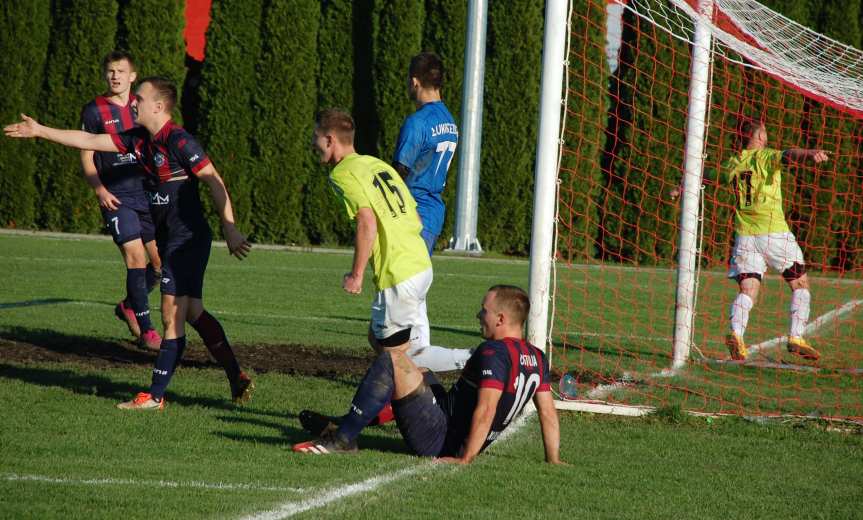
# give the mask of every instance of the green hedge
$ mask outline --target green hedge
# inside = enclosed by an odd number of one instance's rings
[[[0,119],[4,124],[18,120],[21,112],[38,115],[36,108],[43,79],[43,73],[51,27],[50,0],[33,0],[29,1],[4,2],[0,8],[0,49],[15,49],[15,52],[0,52],[0,75],[3,79],[5,93],[0,98]],[[36,211],[37,192],[35,178],[40,167],[37,163],[37,143],[3,138],[0,142],[0,197],[0,226],[30,228],[36,226]]]
[[[531,0],[513,0],[509,2],[494,2],[489,6],[481,162],[480,202],[477,235],[484,248],[510,253],[526,253],[529,248],[533,199],[533,170],[538,122],[539,85],[544,13],[542,4]]]
[[[602,213],[600,234],[601,254],[603,258],[618,261],[642,263],[657,263],[673,257],[676,246],[677,208],[665,195],[680,180],[685,136],[683,130],[687,107],[687,80],[690,60],[688,46],[626,10],[624,16],[623,44],[613,90],[617,105],[613,111],[616,126],[612,132],[613,145],[607,156],[607,181],[605,187],[606,197],[600,205]]]
[[[53,23],[45,73],[45,87],[42,93],[38,117],[43,123],[60,128],[80,128],[81,108],[106,88],[101,66],[102,57],[114,48],[117,25],[117,4],[115,0],[69,0],[53,3]],[[41,211],[36,219],[39,227],[55,230],[81,232],[95,232],[101,228],[101,218],[97,199],[83,180],[78,152],[52,143],[39,143],[37,185],[40,198],[38,205]]]
[[[269,3],[264,13],[262,29],[262,54],[258,64],[256,89],[253,103],[255,120],[254,137],[256,153],[255,157],[252,196],[254,237],[262,242],[292,243],[308,243],[308,238],[302,220],[304,187],[311,182],[324,183],[324,177],[311,178],[310,171],[316,170],[310,146],[317,96],[314,72],[318,69],[317,54],[318,25],[320,10],[317,0],[282,0]]]
[[[183,34],[185,23],[185,2],[181,0],[125,0],[120,5],[117,47],[130,51],[137,61],[139,75],[139,79],[146,76],[159,75],[172,79],[180,89],[186,77],[185,58],[185,45]],[[180,106],[174,110],[175,117],[181,124]]]
[[[599,224],[599,196],[603,183],[602,156],[606,143],[605,131],[608,117],[608,82],[610,78],[605,52],[605,18],[606,2],[599,0],[575,0],[572,10],[578,14],[573,17],[571,28],[572,37],[568,59],[572,74],[568,88],[567,119],[566,131],[563,137],[565,144],[561,163],[559,197],[559,250],[565,261],[577,261],[592,258],[597,254],[596,241]]]
[[[263,0],[214,0],[212,4],[211,21],[207,33],[206,57],[201,74],[199,110],[203,116],[198,118],[198,136],[215,166],[224,180],[232,199],[236,222],[240,230],[248,234],[252,231],[250,224],[253,210],[251,192],[254,182],[250,175],[254,167],[252,155],[253,134],[257,125],[252,107],[252,99],[257,83],[256,65],[261,54],[261,40],[260,27],[262,20]],[[217,216],[211,212],[211,225],[216,229],[220,228]],[[207,206],[211,207],[211,197],[205,192],[202,198]]]
[[[239,226],[257,241],[322,244],[350,244],[352,231],[325,182],[327,170],[316,164],[308,145],[315,110],[332,105],[351,109],[357,122],[357,150],[390,160],[401,123],[414,109],[406,94],[406,72],[410,57],[424,49],[441,54],[448,72],[442,97],[458,122],[461,110],[467,4],[459,0],[214,0],[200,80],[186,85],[184,112],[231,191]],[[662,197],[680,179],[683,137],[679,122],[684,119],[689,56],[687,46],[645,26],[643,33],[627,30],[619,69],[611,79],[603,57],[605,1],[577,0],[571,35],[569,120],[579,122],[565,137],[571,146],[563,159],[561,221],[568,234],[566,248],[571,258],[602,258],[626,262],[673,262],[679,209]],[[104,88],[99,65],[102,55],[116,46],[129,48],[140,61],[142,74],[164,74],[182,83],[185,75],[182,29],[184,2],[177,0],[37,0],[3,3],[3,46],[17,51],[0,58],[0,71],[10,87],[0,106],[8,119],[23,110],[54,126],[77,127],[81,106]],[[543,2],[516,0],[489,4],[478,237],[486,249],[523,255],[529,249],[543,28]],[[715,73],[725,89],[714,89],[706,173],[713,176],[730,151],[730,129],[741,114],[766,117],[778,144],[821,145],[837,151],[836,171],[859,172],[861,126],[772,83],[767,86],[741,67],[719,65]],[[53,145],[3,140],[0,144],[0,187],[17,194],[0,200],[0,225],[94,232],[101,227],[97,201],[81,179],[77,153]],[[847,268],[858,263],[847,255],[860,248],[861,185],[855,176],[826,175],[823,169],[801,168],[788,174],[789,217],[814,263]],[[860,42],[860,0],[764,0],[788,16],[845,42]],[[710,263],[724,260],[731,237],[730,189],[709,186],[705,255]],[[453,168],[445,195],[449,210],[441,241],[450,237],[454,216],[457,168]],[[811,186],[826,188],[813,197]]]

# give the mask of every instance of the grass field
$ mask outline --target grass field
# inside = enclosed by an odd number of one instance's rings
[[[468,468],[442,466],[408,455],[394,426],[370,428],[360,437],[361,452],[355,456],[314,457],[290,453],[290,444],[306,439],[295,416],[304,407],[339,414],[351,397],[358,373],[328,378],[261,370],[256,372],[257,393],[243,408],[229,404],[223,372],[208,364],[181,367],[168,390],[168,407],[163,413],[122,413],[113,406],[149,384],[147,363],[106,367],[80,359],[66,362],[11,362],[5,354],[0,361],[0,518],[387,518],[403,515],[420,518],[548,518],[552,516],[592,518],[859,518],[863,500],[863,436],[859,427],[796,421],[757,423],[735,418],[709,419],[686,416],[669,407],[648,418],[627,419],[562,412],[562,456],[570,465],[555,468],[542,463],[542,445],[534,416]],[[305,346],[321,360],[335,350],[363,356],[371,286],[359,298],[343,294],[338,284],[351,259],[347,254],[256,250],[245,263],[229,259],[224,248],[213,248],[205,295],[208,308],[222,321],[242,361],[246,345]],[[0,353],[22,344],[51,349],[70,340],[89,341],[121,361],[133,358],[125,329],[110,313],[121,292],[123,269],[110,241],[74,240],[0,234]],[[495,283],[527,284],[527,262],[435,258],[435,282],[428,302],[434,343],[467,348],[479,342],[474,316],[485,288]],[[614,334],[649,337],[670,334],[665,325],[647,321],[638,326],[626,319],[609,316],[578,329],[584,349],[577,354],[589,358]],[[634,278],[617,282],[629,292],[640,283]],[[621,289],[620,298],[637,302],[635,296]]]

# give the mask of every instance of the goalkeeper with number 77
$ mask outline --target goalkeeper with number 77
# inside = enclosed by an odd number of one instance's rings
[[[728,277],[737,280],[739,291],[730,308],[730,330],[724,340],[732,359],[742,361],[748,357],[748,349],[743,339],[751,310],[757,297],[763,275],[769,266],[781,273],[792,292],[790,307],[790,329],[786,348],[790,353],[808,360],[818,360],[821,354],[803,337],[810,312],[810,295],[808,278],[802,252],[785,219],[781,189],[782,165],[810,160],[818,164],[828,160],[828,152],[818,149],[794,149],[779,150],[768,148],[768,136],[766,123],[746,120],[740,124],[738,132],[740,151],[725,163],[721,179],[733,188],[736,196],[735,211],[735,240],[732,252]],[[670,194],[674,200],[682,191],[682,184]]]

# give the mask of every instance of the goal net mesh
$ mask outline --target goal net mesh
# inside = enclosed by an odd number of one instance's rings
[[[568,35],[565,113],[557,211],[553,302],[550,333],[552,365],[557,375],[569,374],[576,383],[566,397],[570,400],[659,407],[678,405],[690,411],[747,415],[784,415],[863,419],[863,178],[861,160],[863,133],[863,53],[810,30],[751,0],[714,0],[709,22],[712,54],[704,158],[696,302],[690,355],[684,369],[671,371],[681,207],[669,194],[682,181],[686,135],[690,56],[698,0],[633,0],[617,5],[598,0],[573,0]],[[828,162],[785,165],[781,173],[785,217],[803,252],[811,288],[811,312],[805,335],[822,356],[818,361],[800,359],[786,351],[791,291],[779,272],[767,270],[744,336],[752,352],[746,362],[731,362],[723,339],[729,329],[729,308],[738,291],[736,282],[726,277],[734,234],[734,190],[720,180],[724,163],[739,150],[734,139],[743,118],[764,121],[771,149],[818,148],[830,153]]]

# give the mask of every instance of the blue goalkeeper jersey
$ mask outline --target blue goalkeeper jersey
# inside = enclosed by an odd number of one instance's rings
[[[439,236],[442,229],[445,215],[445,206],[441,196],[446,183],[448,171],[458,143],[458,131],[453,118],[442,101],[428,102],[407,118],[401,128],[394,156],[394,161],[406,167],[409,172],[405,181],[417,204],[417,208],[425,230]]]

